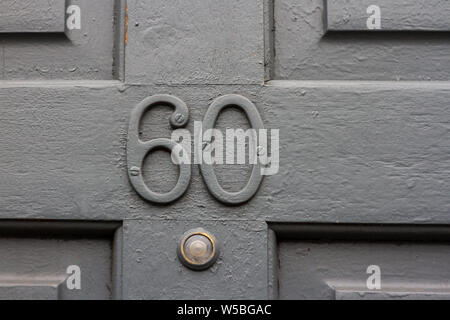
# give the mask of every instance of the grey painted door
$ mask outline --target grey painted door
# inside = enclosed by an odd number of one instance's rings
[[[448,269],[450,234],[450,141],[449,30],[447,1],[402,1],[394,6],[391,1],[295,0],[130,0],[8,1],[0,3],[0,256],[0,298],[75,299],[79,298],[168,299],[271,299],[449,298],[450,286]],[[213,166],[218,182],[227,193],[215,192],[208,169],[191,164],[189,178],[183,168],[172,163],[169,151],[157,147],[146,157],[133,143],[133,125],[141,141],[170,138],[177,120],[193,133],[196,121],[202,121],[210,108],[227,95],[255,106],[265,128],[279,130],[279,172],[265,176],[253,197],[225,196],[245,189],[252,176],[251,164]],[[201,228],[212,234],[220,251],[217,261],[204,271],[192,270],[180,262],[176,249],[186,231]],[[228,128],[250,129],[253,120],[235,102],[226,105],[213,125],[224,132]],[[145,98],[157,95],[177,97],[183,117],[173,113],[173,103],[154,103],[139,123],[133,122],[132,112]],[[181,183],[181,195],[160,204],[140,187],[141,180],[153,193],[168,193]],[[132,166],[135,156],[142,164]]]

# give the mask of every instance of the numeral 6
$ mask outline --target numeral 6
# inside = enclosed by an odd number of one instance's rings
[[[182,146],[167,138],[159,138],[144,142],[139,137],[139,128],[142,117],[149,109],[156,105],[167,105],[174,108],[175,110],[170,119],[170,123],[173,128],[185,127],[189,119],[189,111],[185,103],[178,98],[170,95],[156,95],[145,99],[136,106],[131,114],[128,136],[127,147],[127,159],[128,175],[131,183],[137,193],[145,199],[152,202],[163,204],[173,202],[182,196],[189,186],[191,175],[191,166],[180,158],[180,152],[172,152],[173,148]],[[166,193],[157,193],[150,190],[145,183],[143,178],[142,171],[143,164],[145,157],[155,149],[165,149],[172,153],[172,156],[177,157],[177,161],[180,165],[180,174],[176,186],[170,191]]]

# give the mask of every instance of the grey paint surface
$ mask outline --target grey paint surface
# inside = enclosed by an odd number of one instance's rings
[[[58,300],[59,296],[58,287],[59,284],[51,285],[39,285],[33,286],[23,285],[19,285],[9,286],[0,286],[0,300]]]
[[[0,36],[3,78],[0,82],[0,219],[35,219],[98,221],[121,221],[124,226],[122,243],[119,235],[104,242],[60,244],[55,237],[39,245],[56,255],[73,245],[74,252],[94,248],[105,257],[112,252],[113,285],[126,298],[277,298],[279,281],[281,297],[318,293],[323,284],[302,281],[308,273],[294,253],[305,245],[305,239],[288,242],[278,237],[280,230],[269,230],[265,221],[298,222],[334,223],[368,224],[401,223],[414,232],[420,224],[448,224],[450,208],[450,109],[450,84],[446,81],[370,81],[366,80],[420,79],[447,80],[448,72],[447,37],[442,33],[391,33],[385,37],[338,33],[330,38],[324,37],[322,1],[276,1],[273,14],[260,1],[212,2],[147,1],[129,0],[128,44],[125,50],[114,42],[123,40],[124,26],[112,26],[112,14],[123,17],[123,7],[108,1],[99,17],[96,1],[88,12],[88,46],[93,45],[93,50],[69,44],[73,35],[60,39],[54,36]],[[205,186],[197,166],[192,166],[192,179],[185,195],[170,205],[154,205],[142,199],[130,185],[127,173],[126,146],[129,119],[132,108],[145,98],[157,94],[172,94],[186,102],[190,112],[189,130],[193,130],[193,121],[201,121],[213,100],[227,94],[240,94],[255,104],[266,128],[280,129],[280,173],[265,178],[258,192],[250,202],[237,206],[227,206],[214,199]],[[375,244],[375,253],[386,252],[388,256],[405,259],[414,254],[424,257],[436,254],[436,268],[422,265],[419,260],[404,268],[379,254],[372,257],[398,271],[410,272],[428,284],[449,278],[443,266],[448,247],[444,242],[423,245],[412,232],[408,245],[396,246],[402,238],[391,238],[388,244]],[[223,246],[217,265],[204,272],[194,272],[182,266],[176,256],[177,241],[186,230],[202,227],[213,233]],[[146,182],[153,191],[169,191],[178,179],[177,169],[166,152],[157,151],[145,160],[143,171]],[[337,247],[343,255],[342,272],[336,274],[339,279],[348,280],[353,269],[345,264],[344,258],[368,262],[370,250],[359,238],[343,245],[333,241],[313,251],[326,268],[334,261],[326,256]],[[172,131],[168,121],[173,110],[163,105],[149,111],[141,125],[142,139],[169,138]],[[225,190],[237,192],[248,182],[251,166],[215,166],[218,179]],[[220,114],[217,128],[248,128],[249,124],[243,113],[234,107]],[[8,246],[30,250],[34,245],[22,234]],[[41,73],[28,69],[49,65],[64,65],[63,72]],[[271,42],[264,29],[272,15],[276,29]],[[335,292],[328,287],[318,294],[322,298],[335,298]],[[279,265],[270,258],[278,254],[289,263]],[[71,225],[78,235],[89,230]],[[282,286],[285,279],[292,279],[291,287]],[[65,71],[68,67],[79,67],[73,74]],[[99,72],[90,72],[90,66],[98,66]],[[41,259],[58,264],[43,254]],[[275,60],[263,59],[270,53]],[[106,271],[99,266],[93,273]],[[105,54],[96,52],[97,44]],[[125,66],[120,62],[125,53]]]
[[[76,239],[55,237],[50,239],[7,237],[0,239],[0,252],[2,259],[0,266],[0,298],[14,297],[32,299],[110,299],[112,295],[111,271],[112,259],[112,239]],[[67,266],[76,265],[81,268],[81,290],[68,290],[65,281],[68,275],[66,274]],[[53,285],[54,289],[50,289],[48,285],[44,286],[46,282],[55,277],[59,277],[58,286]],[[18,284],[9,286],[7,280]],[[23,296],[27,294],[31,296]]]
[[[448,265],[449,248],[448,243],[435,243],[369,242],[362,241],[358,242],[294,242],[282,241],[279,246],[280,271],[280,299],[347,299],[364,298],[364,294],[371,296],[378,294],[378,298],[409,298],[416,298],[441,294],[441,298],[450,296],[450,287]],[[366,272],[367,266],[377,265],[381,268],[382,276],[382,290],[367,290],[366,281],[369,276]]]
[[[39,0],[29,1],[3,0],[0,4],[0,33],[30,33],[53,32],[64,32],[65,28],[65,0]]]
[[[264,59],[263,24],[263,6],[260,0],[238,0],[231,2],[216,0],[207,1],[195,0],[187,2],[172,0],[134,1],[128,1],[129,15],[128,43],[126,58],[126,82],[141,84],[147,83],[180,84],[231,84],[262,83],[264,71],[263,66]]]
[[[0,34],[0,46],[3,53],[2,64],[3,72],[0,79],[7,80],[37,80],[60,79],[68,80],[73,79],[96,80],[107,80],[117,78],[114,69],[114,63],[113,54],[116,43],[114,22],[117,8],[114,0],[99,0],[95,1],[83,0],[78,1],[68,0],[66,6],[77,4],[81,10],[81,29],[67,30],[63,33],[56,34],[47,32],[43,32],[36,34],[23,33],[13,34]],[[34,5],[25,11],[32,15],[37,15],[36,10],[33,10]],[[61,19],[65,23],[64,13]]]
[[[267,228],[265,222],[237,221],[191,220],[179,219],[175,221],[154,219],[141,221],[129,220],[124,225],[124,235],[123,278],[124,286],[123,298],[128,299],[267,299]],[[201,272],[191,270],[183,266],[177,257],[176,250],[180,236],[185,232],[198,226],[202,226],[213,234],[221,243],[221,252],[217,263],[208,270]]]
[[[448,246],[450,238],[450,229],[448,225],[376,224],[323,224],[319,223],[313,224],[281,222],[268,224],[273,233],[269,262],[271,266],[271,279],[278,280],[279,287],[273,289],[273,297],[285,299],[330,299],[347,300],[372,299],[376,300],[391,299],[449,299],[450,282],[447,269],[448,261]],[[373,288],[368,286],[374,284],[373,277],[377,271],[380,280],[379,287]]]
[[[450,300],[450,294],[447,292],[431,291],[415,292],[407,291],[403,292],[399,291],[383,291],[379,292],[367,291],[361,291],[341,290],[337,289],[336,292],[336,300],[363,300],[361,299],[370,300]]]
[[[122,295],[122,258],[122,223],[117,221],[107,222],[73,220],[69,221],[53,220],[25,220],[9,219],[0,221],[0,250],[3,259],[0,264],[0,299],[30,299],[49,300],[60,299],[64,300],[81,299],[120,299]],[[77,276],[75,267],[79,267],[80,288],[73,288],[69,286]]]
[[[449,111],[445,104],[450,97],[450,88],[444,83],[384,83],[374,84],[352,83],[309,83],[260,87],[225,86],[131,87],[124,91],[122,85],[90,86],[62,85],[1,87],[0,100],[3,107],[0,126],[4,132],[0,141],[2,151],[0,165],[3,183],[0,188],[1,216],[6,218],[97,219],[153,218],[168,219],[236,219],[341,222],[391,222],[448,223],[450,179],[449,138]],[[254,200],[237,208],[220,205],[207,191],[196,166],[192,167],[191,187],[181,199],[169,206],[156,206],[142,200],[133,190],[128,181],[125,159],[125,145],[129,114],[132,108],[145,97],[154,93],[174,94],[184,100],[191,109],[191,120],[187,128],[193,130],[192,120],[201,120],[213,98],[228,93],[243,94],[255,103],[267,128],[281,128],[280,173],[265,178]],[[171,189],[177,178],[175,168],[162,151],[149,159],[146,170],[151,177],[149,185],[154,191]],[[215,171],[225,189],[237,191],[247,183],[250,168],[218,166]],[[171,132],[167,121],[171,111],[155,110],[143,136],[150,138],[169,137]],[[246,121],[241,113],[223,114],[221,128],[246,126]]]
[[[367,9],[372,5],[376,5],[380,8],[381,14],[381,31],[437,31],[446,32],[450,31],[450,25],[448,17],[450,16],[450,3],[445,0],[402,0],[398,1],[380,0],[375,1],[369,0],[326,0],[327,31],[368,31],[367,20],[371,15],[367,13]]]
[[[450,59],[447,53],[449,49],[449,32],[392,32],[387,33],[367,32],[333,32],[327,33],[326,24],[326,13],[323,0],[275,0],[274,5],[274,45],[276,54],[273,64],[274,79],[285,80],[390,80],[394,81],[403,80],[449,80]],[[395,3],[396,10],[402,10],[406,14],[411,11],[409,7],[401,7]],[[435,9],[442,8],[444,4]]]

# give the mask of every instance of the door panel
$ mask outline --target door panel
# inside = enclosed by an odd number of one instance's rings
[[[68,266],[77,265],[82,271],[81,291],[75,290],[66,294],[64,298],[103,299],[111,298],[111,292],[107,289],[112,287],[111,278],[112,253],[111,240],[90,240],[52,239],[44,240],[33,238],[29,239],[17,238],[1,239],[0,254],[4,258],[1,264],[0,286],[9,294],[10,289],[13,293],[18,293],[28,284],[27,277],[35,278],[37,283],[31,285],[34,290],[41,289],[35,294],[45,294],[42,284],[38,277],[53,276],[58,276],[62,278],[59,282],[53,283],[56,289],[60,286],[65,286],[66,271]],[[9,281],[17,284],[6,290]]]
[[[274,0],[273,5],[274,50],[276,54],[273,60],[273,79],[286,80],[386,80],[394,81],[405,80],[449,80],[450,59],[445,53],[449,49],[449,28],[445,25],[450,8],[446,1],[403,1],[399,2],[383,1],[368,1]],[[367,20],[372,16],[365,11],[373,4],[381,6],[381,30],[367,30]],[[364,20],[358,18],[364,15]],[[399,32],[385,32],[390,30]],[[324,6],[328,3],[328,9]]]
[[[115,269],[113,259],[121,259],[113,254],[115,244],[115,233],[120,224],[114,223],[83,223],[48,221],[33,222],[26,221],[2,221],[0,225],[1,234],[0,243],[0,299],[30,299],[47,300],[62,299],[66,300],[79,299],[110,299],[116,296],[116,288],[119,284],[114,277]]]
[[[0,10],[7,18],[4,24],[0,25],[0,40],[3,56],[2,62],[3,72],[0,79],[5,80],[26,80],[73,79],[106,80],[118,78],[118,72],[115,65],[119,64],[116,49],[119,44],[116,38],[117,29],[114,21],[120,21],[120,0],[107,0],[91,1],[87,0],[71,1],[31,1],[32,5],[19,1],[8,1],[2,3],[4,10]],[[73,19],[80,22],[76,24]],[[78,9],[73,9],[74,4]]]
[[[32,33],[18,27],[17,33],[0,33],[0,219],[0,251],[11,260],[0,262],[0,298],[120,298],[250,299],[314,297],[329,299],[447,297],[448,214],[450,210],[450,125],[448,69],[448,34],[441,25],[420,25],[430,31],[360,31],[360,22],[354,24],[355,31],[339,31],[344,27],[331,23],[340,20],[342,12],[333,10],[327,27],[323,1],[210,1],[128,1],[128,27],[124,1],[79,1],[66,2],[81,7],[83,29]],[[280,129],[280,168],[277,174],[265,177],[254,199],[239,205],[225,205],[212,197],[196,165],[192,165],[192,178],[185,194],[175,202],[160,206],[144,200],[133,190],[128,177],[127,148],[130,113],[146,96],[170,94],[185,102],[190,112],[186,128],[193,134],[195,121],[202,121],[213,100],[228,94],[242,95],[255,105],[267,129]],[[201,227],[213,234],[222,247],[217,262],[207,271],[191,271],[180,262],[176,250],[185,231]],[[146,183],[155,191],[170,191],[179,174],[167,153],[160,150],[146,157],[142,170]],[[173,110],[160,104],[145,115],[140,125],[141,139],[170,138],[173,130],[168,122]],[[250,165],[216,165],[214,170],[222,187],[229,191],[238,191],[246,184],[252,169]],[[95,279],[85,278],[87,292],[65,291],[66,267],[74,260]],[[217,121],[217,128],[249,128],[249,120],[236,108],[226,108]],[[383,290],[366,291],[366,269],[369,264],[381,266]],[[342,237],[349,231],[347,225],[364,229],[356,237]],[[12,219],[21,224],[8,233],[1,225]],[[290,232],[275,228],[276,223],[294,228]],[[405,11],[399,11],[400,23],[406,22]],[[16,248],[20,254],[13,256],[10,248]],[[47,228],[46,220],[57,224]]]
[[[38,0],[28,3],[23,1],[5,0],[0,4],[0,33],[37,33],[55,33],[64,32],[65,28],[65,0]]]
[[[36,277],[32,277],[37,283],[30,284],[27,282],[23,283],[19,282],[26,280],[22,278],[17,279],[13,284],[5,283],[0,286],[0,300],[58,300],[61,296],[61,286],[65,286],[65,279],[61,277],[61,279],[56,279],[52,282],[50,282],[46,279],[36,279]]]
[[[405,0],[394,2],[387,0],[379,0],[375,2],[370,0],[325,0],[326,16],[326,26],[328,31],[428,31],[449,32],[450,26],[447,18],[450,13],[450,6],[447,1],[437,0]],[[368,18],[380,13],[380,24],[379,28],[374,28],[370,25],[375,23]]]
[[[361,291],[346,290],[336,289],[336,300],[359,300],[363,299],[370,300],[425,300],[450,300],[450,295],[446,289],[444,292],[439,292],[440,288],[434,289],[433,288],[425,289],[421,288],[418,293],[410,289],[403,292],[399,291],[382,291],[378,292],[368,291],[361,290]]]
[[[363,242],[287,242],[280,242],[279,252],[280,260],[280,299],[394,299],[398,298],[407,299],[438,298],[450,298],[450,283],[442,279],[449,279],[448,267],[449,244],[429,244],[394,242],[383,243]],[[376,290],[369,290],[365,284],[369,276],[366,272],[368,267],[375,264],[381,267],[383,288]]]
[[[434,299],[450,299],[450,275],[448,270],[449,244],[449,230],[447,226],[415,226],[397,225],[373,226],[375,225],[275,224],[271,226],[277,236],[277,250],[272,259],[279,259],[279,269],[277,275],[279,282],[279,298],[284,299]],[[379,277],[379,286],[374,280],[375,271]]]

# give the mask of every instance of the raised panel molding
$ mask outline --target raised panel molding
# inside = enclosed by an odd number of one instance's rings
[[[0,33],[61,33],[65,31],[65,0],[37,0],[29,1],[3,0],[0,3]]]

